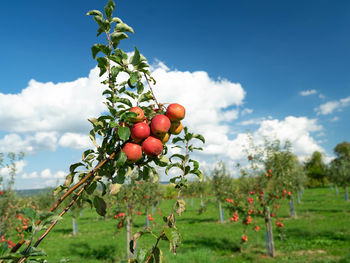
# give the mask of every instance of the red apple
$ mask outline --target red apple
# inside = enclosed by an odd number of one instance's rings
[[[154,135],[158,137],[162,137],[165,133],[167,133],[170,128],[171,124],[171,123],[168,117],[164,115],[157,115],[152,119],[151,124],[151,130]]]
[[[180,134],[183,128],[182,124],[179,120],[179,122],[172,122],[171,125],[170,129],[170,133],[173,134],[177,135]]]
[[[142,149],[145,154],[150,157],[155,157],[162,153],[163,149],[163,147],[162,143],[158,138],[151,136],[150,136],[144,140],[142,144]]]
[[[135,122],[141,122],[144,118],[144,114],[143,110],[139,107],[132,107],[131,109],[130,107],[130,112],[133,112],[137,114],[137,117],[132,120]]]
[[[139,160],[142,156],[142,150],[141,146],[135,143],[129,143],[131,142],[125,144],[125,146],[121,149],[124,151],[127,156],[127,160],[131,162],[135,162]]]
[[[185,116],[185,109],[182,105],[175,103],[169,105],[166,112],[166,116],[172,121],[178,121],[182,120]]]
[[[136,142],[140,142],[145,139],[150,135],[150,126],[143,122],[141,122],[134,124],[131,128],[131,135],[132,139]]]

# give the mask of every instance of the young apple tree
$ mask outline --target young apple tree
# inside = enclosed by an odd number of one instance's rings
[[[157,100],[152,86],[157,82],[152,76],[146,59],[135,46],[134,53],[130,56],[119,47],[120,42],[134,33],[133,28],[126,24],[121,18],[112,16],[116,4],[110,0],[104,8],[104,14],[97,10],[92,10],[87,13],[98,25],[97,36],[104,35],[104,40],[92,46],[92,57],[96,60],[100,71],[99,76],[104,79],[101,83],[105,89],[102,94],[106,110],[101,116],[89,119],[92,126],[89,136],[95,147],[83,152],[81,161],[71,165],[64,184],[58,187],[55,192],[58,197],[57,201],[49,209],[50,217],[44,222],[52,221],[38,238],[32,232],[29,239],[21,239],[12,250],[10,257],[17,262],[21,263],[36,253],[38,246],[54,227],[58,221],[74,204],[79,199],[88,202],[93,205],[99,215],[105,216],[107,206],[104,198],[112,189],[113,185],[126,183],[134,173],[138,174],[137,180],[146,180],[152,175],[157,174],[157,167],[166,167],[167,170],[173,167],[181,168],[182,174],[172,179],[178,190],[178,197],[182,189],[186,184],[186,175],[190,173],[201,177],[198,162],[189,158],[189,153],[200,148],[190,143],[191,139],[198,139],[204,142],[204,138],[198,134],[190,133],[181,121],[185,116],[185,108],[177,103],[172,103],[166,106]],[[160,251],[157,245],[160,238],[167,237],[176,252],[178,231],[175,227],[174,216],[175,207],[179,214],[183,209],[184,204],[177,198],[171,213],[167,219],[166,226],[152,249],[148,250],[147,258],[138,254],[138,262],[160,261]],[[172,145],[181,142],[185,153],[174,155],[170,158],[179,158],[180,162],[170,162],[166,156],[167,152],[167,143],[172,136]],[[43,219],[33,215],[34,223],[32,230],[43,227]],[[67,198],[71,201],[61,211],[56,218],[54,212]],[[27,244],[24,250],[17,252],[25,242]]]

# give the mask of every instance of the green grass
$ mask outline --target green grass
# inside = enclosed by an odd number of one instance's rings
[[[280,240],[275,230],[275,246],[277,256],[273,259],[262,256],[265,252],[263,221],[259,222],[262,229],[256,233],[249,228],[248,233],[249,241],[241,247],[240,240],[243,229],[242,223],[227,222],[223,224],[218,223],[219,214],[217,206],[213,204],[208,206],[207,211],[198,216],[199,200],[195,199],[193,207],[188,203],[185,212],[181,217],[177,217],[177,225],[183,237],[183,241],[179,248],[176,256],[169,252],[168,243],[164,241],[160,242],[160,246],[163,251],[164,262],[195,262],[333,262],[350,262],[350,202],[345,201],[342,192],[337,196],[327,188],[305,190],[301,204],[295,204],[298,216],[296,219],[289,218],[287,203],[282,207],[279,217],[284,219],[286,240]],[[110,219],[103,220],[92,210],[86,208],[83,214],[77,221],[79,232],[77,236],[71,236],[72,224],[70,213],[65,217],[44,240],[40,246],[48,253],[48,262],[58,262],[65,257],[72,262],[119,262],[126,259],[126,236],[124,228],[116,234],[116,220]],[[159,233],[163,223],[158,211],[154,216],[155,220],[152,227],[155,233]],[[173,200],[162,201],[160,208],[164,216],[168,214]],[[154,239],[148,236],[140,240],[138,247],[152,247]],[[143,228],[145,215],[136,217],[134,231]],[[224,219],[229,220],[227,212]]]

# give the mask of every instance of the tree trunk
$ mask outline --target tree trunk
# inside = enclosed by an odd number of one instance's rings
[[[333,187],[331,183],[329,186],[331,192],[332,190],[333,192]]]
[[[148,218],[149,209],[147,205],[146,207],[146,227],[149,228],[150,227],[149,216]]]
[[[298,190],[297,195],[297,203],[300,204],[301,202],[301,194]]]
[[[289,203],[290,207],[290,215],[295,218],[296,216],[296,212],[294,203],[294,199],[292,195]]]
[[[73,215],[72,219],[73,231],[73,235],[77,235],[78,231],[77,222],[76,224],[76,219]]]
[[[267,255],[274,257],[275,253],[274,247],[274,243],[273,236],[271,219],[270,214],[270,210],[268,206],[267,206],[266,210],[265,221],[266,232],[265,233],[265,239]]]
[[[130,216],[127,216],[126,219],[126,239],[127,245],[126,243],[127,247],[126,245],[127,251],[127,255],[128,259],[132,258],[133,254],[130,251],[130,241],[131,241],[133,237],[132,236],[132,221]]]
[[[152,205],[152,216],[156,215],[155,214],[156,209],[156,205]]]
[[[204,206],[202,192],[200,195],[200,200],[201,208],[205,207]]]
[[[221,201],[219,201],[219,207],[220,221],[222,224],[224,221],[224,214],[222,208]]]
[[[345,186],[345,200],[348,201],[349,201],[349,197],[348,188],[349,187]]]
[[[337,185],[335,185],[336,193],[336,195],[339,195],[339,190]]]
[[[191,207],[193,207],[193,196],[191,199]]]

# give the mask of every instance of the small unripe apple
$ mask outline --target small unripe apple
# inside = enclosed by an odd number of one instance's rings
[[[172,122],[171,125],[170,129],[170,133],[173,134],[177,135],[180,134],[183,128],[182,124],[179,120],[179,122]]]
[[[144,113],[142,109],[139,107],[133,107],[128,111],[133,112],[137,114],[136,118],[135,118],[131,121],[135,122],[139,122],[143,121],[144,117]]]
[[[150,135],[150,126],[143,122],[140,122],[133,125],[130,130],[132,139],[136,142],[140,142],[145,139]]]
[[[131,162],[135,162],[139,160],[142,156],[142,150],[141,146],[135,143],[134,143],[129,142],[125,144],[125,146],[121,149],[124,151],[127,156],[127,160]]]
[[[142,144],[142,149],[145,154],[150,157],[155,157],[162,153],[163,149],[163,145],[161,141],[157,138],[152,136],[150,136],[144,140]]]
[[[166,133],[160,138],[162,143],[164,144],[168,142],[170,138],[170,134],[168,133]]]
[[[172,121],[178,121],[182,120],[185,116],[185,109],[182,105],[175,103],[169,105],[166,112],[166,116]]]
[[[151,130],[154,135],[158,137],[161,137],[165,134],[163,133],[167,133],[170,128],[171,124],[171,123],[168,117],[164,115],[160,114],[162,115],[157,115],[154,117],[153,118],[151,122]]]

